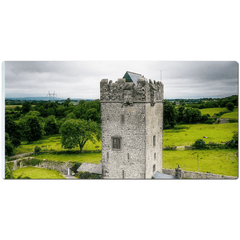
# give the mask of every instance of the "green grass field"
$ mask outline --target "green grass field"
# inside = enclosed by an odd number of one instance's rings
[[[58,161],[65,162],[69,161],[74,162],[80,162],[78,163],[87,162],[97,164],[99,164],[101,160],[102,156],[102,154],[100,153],[67,153],[61,152],[63,153],[56,153],[58,154],[50,153],[44,153],[37,156],[35,157],[38,159],[44,159],[54,161]]]
[[[51,150],[56,151],[66,151],[66,149],[62,148],[61,143],[61,135],[59,134],[54,134],[56,135],[48,136],[44,136],[41,140],[35,141],[32,143],[22,142],[20,146],[19,147],[15,149],[15,155],[23,153],[32,152],[35,147],[36,146],[37,146],[41,147],[42,151],[47,151]],[[87,141],[83,149],[84,150],[91,150],[89,151],[97,150],[101,150],[101,142],[96,142],[96,144],[93,144],[91,141]],[[73,148],[72,151],[79,151],[79,148]]]
[[[22,105],[5,105],[5,109],[7,110],[11,110],[18,106],[19,106],[21,109]],[[33,105],[32,104],[32,106],[33,106]]]
[[[222,118],[227,118],[231,119],[238,120],[238,108],[234,108],[234,110],[232,112],[223,114],[221,117]]]
[[[221,112],[226,112],[228,111],[227,108],[208,108],[204,109],[198,109],[200,110],[202,115],[209,114],[211,118],[214,114]]]
[[[196,150],[174,151],[163,151],[163,168],[171,169],[175,169],[179,164],[183,170],[190,171],[208,172],[221,175],[238,176],[238,164],[237,149],[223,149],[219,150]]]
[[[15,179],[16,178],[22,174],[22,177],[26,177],[27,176],[31,178],[32,179],[65,179],[61,173],[57,171],[45,169],[33,167],[25,167],[13,171],[13,175]]]
[[[167,129],[163,131],[163,145],[164,147],[169,146],[182,146],[191,145],[198,139],[203,139],[206,143],[211,142],[219,143],[231,140],[233,135],[233,132],[237,132],[238,130],[238,123],[228,123],[224,124],[198,124],[178,125],[173,129]],[[203,138],[203,136],[209,137],[207,138]]]

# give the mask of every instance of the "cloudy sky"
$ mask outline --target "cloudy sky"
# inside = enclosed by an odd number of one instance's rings
[[[94,61],[64,62],[60,61],[24,62],[5,62],[5,97],[46,97],[48,92],[55,92],[59,98],[69,98],[98,99],[100,95],[100,80],[104,78],[115,81],[119,78],[122,78],[126,71],[130,71],[142,74],[148,79],[159,81],[161,77],[160,73],[162,70],[162,81],[164,85],[165,99],[182,98],[219,97],[224,97],[238,94],[238,63],[231,61],[226,62],[222,61],[210,62],[171,62],[149,61]]]

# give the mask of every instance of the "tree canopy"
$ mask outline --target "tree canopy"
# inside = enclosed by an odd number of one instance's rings
[[[71,120],[66,120],[62,125],[60,129],[60,133],[62,134],[61,141],[63,148],[67,149],[71,149],[77,147],[79,147],[81,152],[86,142],[89,140],[95,144],[96,140],[100,140],[101,133],[101,129],[99,125],[95,122],[91,121],[92,120],[87,121],[83,119],[69,119]]]

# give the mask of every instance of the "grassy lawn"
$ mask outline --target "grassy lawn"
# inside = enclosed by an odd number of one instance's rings
[[[44,153],[35,157],[38,159],[44,159],[54,161],[58,161],[65,162],[69,161],[82,163],[83,162],[87,162],[97,164],[99,164],[101,160],[102,156],[102,154],[100,153],[67,153],[61,152],[63,153],[55,153],[57,154],[51,153]]]
[[[32,179],[65,179],[61,173],[57,171],[45,169],[32,167],[25,167],[23,168],[18,169],[14,171],[13,172],[13,176],[16,178],[22,174],[22,177],[26,177],[27,176],[31,178]]]
[[[61,145],[61,135],[59,134],[54,134],[56,135],[48,136],[44,136],[41,140],[35,141],[32,143],[22,142],[20,146],[19,147],[15,149],[15,155],[23,153],[33,152],[34,147],[37,146],[41,147],[42,151],[46,150],[61,151],[66,151],[66,149],[63,149]],[[90,141],[87,141],[83,149],[84,150],[92,150],[90,151],[96,150],[100,150],[101,148],[101,142],[96,142],[96,144],[94,144]],[[74,151],[79,151],[79,148],[75,148],[71,150]]]
[[[202,139],[207,143],[211,141],[212,142],[219,143],[231,140],[233,135],[233,132],[237,132],[238,130],[238,123],[227,123],[225,124],[198,124],[178,125],[173,129],[169,129],[163,130],[163,145],[164,147],[169,146],[180,146],[191,145],[198,139]],[[209,138],[203,138],[203,136],[207,136]]]
[[[204,172],[208,172],[216,174],[232,176],[238,176],[238,158],[236,154],[238,150],[228,149],[215,150],[196,150],[174,151],[163,151],[163,168],[171,169],[175,169],[179,164],[183,170],[190,171],[195,171]],[[198,160],[196,159],[198,155]],[[198,167],[199,164],[199,169]]]
[[[198,109],[200,110],[202,115],[209,114],[211,118],[214,114],[221,112],[226,112],[228,111],[227,108],[208,108],[204,109]]]
[[[229,113],[226,113],[221,116],[221,118],[228,118],[238,120],[238,108],[235,107],[233,111]]]

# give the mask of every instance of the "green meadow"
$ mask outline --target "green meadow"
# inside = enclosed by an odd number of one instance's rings
[[[227,118],[231,119],[238,120],[238,108],[234,108],[234,110],[232,112],[226,113],[221,116],[221,118]]]
[[[183,170],[190,171],[194,171],[205,172],[223,175],[234,176],[238,176],[238,162],[237,149],[216,149],[212,150],[193,150],[177,151],[173,151],[163,150],[163,168],[172,169],[176,168],[179,164]]]
[[[32,179],[65,179],[61,173],[57,171],[47,169],[32,167],[25,167],[13,171],[13,175],[15,179],[21,175],[21,177],[26,177],[26,176],[31,178]]]
[[[209,114],[211,118],[214,114],[220,113],[218,112],[226,112],[228,111],[227,108],[207,108],[205,109],[198,109],[200,110],[202,115]]]
[[[62,148],[61,141],[61,135],[59,134],[54,134],[56,135],[49,136],[45,136],[41,139],[37,141],[31,142],[33,143],[22,142],[20,146],[19,147],[15,149],[15,155],[23,153],[33,152],[36,146],[41,147],[41,150],[44,151],[67,151],[66,149]],[[91,141],[87,141],[83,149],[84,150],[92,151],[97,150],[101,150],[101,142],[96,141],[96,142],[94,145]],[[70,150],[73,151],[79,151],[79,148],[74,148]]]
[[[163,145],[164,147],[169,146],[182,146],[191,145],[198,139],[202,139],[207,143],[212,142],[219,143],[228,141],[232,139],[233,133],[238,131],[238,123],[227,123],[225,124],[200,124],[176,125],[173,129],[169,129],[163,130]],[[205,136],[208,138],[203,138],[203,136]]]

